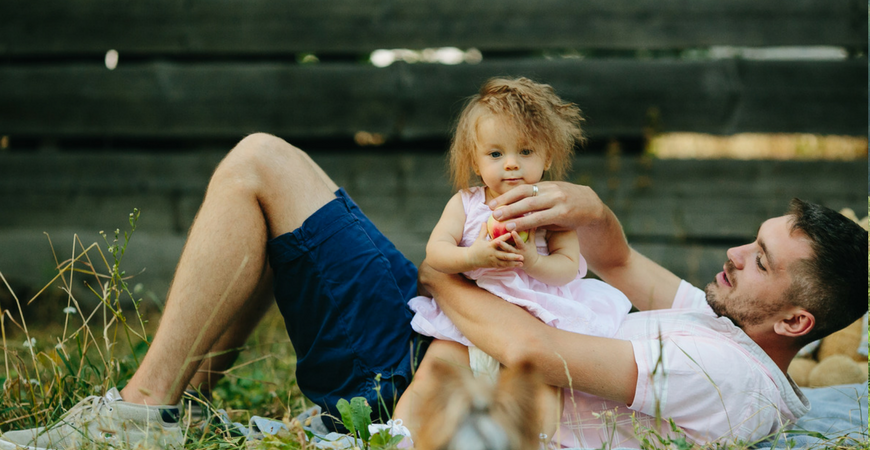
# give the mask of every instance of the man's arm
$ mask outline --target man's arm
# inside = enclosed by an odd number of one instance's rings
[[[485,291],[461,276],[443,274],[431,268],[425,262],[419,267],[420,284],[433,295],[441,308],[460,330],[477,346],[507,367],[526,361],[532,362],[548,384],[575,389],[605,398],[631,405],[635,393],[637,378],[637,368],[631,343],[621,340],[583,335],[559,330],[544,324],[524,310]]]
[[[620,223],[614,214],[589,187],[562,182],[543,182],[538,184],[540,193],[534,197],[529,186],[519,186],[490,202],[490,208],[506,205],[493,213],[503,215],[499,220],[515,224],[515,229],[522,230],[538,227],[563,230],[568,229],[576,230],[580,243],[580,249],[591,270],[609,284],[623,292],[638,310],[664,309],[671,307],[680,282],[679,277],[629,247]]]

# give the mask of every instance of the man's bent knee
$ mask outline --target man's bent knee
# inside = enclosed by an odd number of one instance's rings
[[[282,139],[273,135],[265,133],[254,133],[243,138],[233,149],[227,157],[228,160],[231,157],[264,164],[269,165],[273,164],[278,160],[287,158],[294,159],[304,158],[301,150]]]
[[[266,133],[258,132],[249,135],[245,137],[236,145],[235,149],[285,149],[293,149],[299,151],[297,149],[284,140],[276,136]]]
[[[278,137],[265,133],[254,133],[244,138],[228,153],[215,172],[214,178],[229,178],[253,188],[262,187],[264,182],[268,181],[275,176],[293,176],[295,171],[304,170],[308,166],[306,156],[301,150]]]
[[[255,198],[267,219],[269,230],[275,236],[294,230],[301,225],[304,220],[334,198],[336,188],[305,153],[282,139],[266,133],[255,133],[244,138],[234,147],[220,164],[212,177],[209,189],[220,187],[221,191],[239,193]]]

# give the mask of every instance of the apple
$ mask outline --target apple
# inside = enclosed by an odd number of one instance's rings
[[[491,239],[495,239],[505,234],[511,234],[506,228],[505,223],[498,221],[491,215],[487,221],[487,230]],[[518,234],[525,244],[529,239],[529,235],[528,231],[517,231]],[[512,245],[516,245],[512,237],[506,240],[506,242]]]

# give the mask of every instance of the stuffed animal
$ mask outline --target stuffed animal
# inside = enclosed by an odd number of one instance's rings
[[[793,360],[788,369],[788,373],[799,386],[806,387],[820,387],[841,384],[849,384],[867,381],[868,377],[867,336],[867,314],[851,325],[823,339],[816,345],[810,344]]]
[[[839,212],[843,215],[857,223],[866,230],[870,230],[870,225],[867,224],[870,223],[870,216],[866,216],[862,219],[859,219],[856,214],[852,209],[848,208],[844,208]]]
[[[799,386],[806,387],[820,387],[841,384],[849,384],[867,381],[868,377],[868,317],[866,313],[863,318],[843,329],[805,347],[792,362],[788,369],[788,373]],[[868,217],[859,220],[851,209],[843,209],[841,213],[858,223],[864,228],[868,230]]]

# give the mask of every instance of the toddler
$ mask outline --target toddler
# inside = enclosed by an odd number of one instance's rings
[[[582,141],[580,110],[573,104],[562,101],[548,85],[539,84],[525,78],[513,79],[494,78],[485,83],[480,92],[469,100],[459,118],[450,149],[449,162],[452,181],[459,191],[448,203],[427,244],[427,264],[444,273],[462,273],[482,288],[525,309],[543,322],[563,330],[599,336],[612,336],[630,309],[629,300],[616,289],[598,280],[583,279],[587,266],[580,252],[576,231],[529,230],[527,243],[515,232],[488,239],[486,222],[492,214],[487,202],[518,186],[536,184],[547,173],[551,179],[561,179],[569,167],[575,142]],[[443,313],[432,298],[415,297],[408,304],[415,313],[411,324],[415,331],[434,338],[412,383],[397,405],[394,417],[402,418],[413,433],[426,405],[415,405],[415,399],[438,382],[427,376],[431,361],[436,358],[470,366],[475,375],[495,378],[500,364],[472,345]],[[542,400],[548,411],[543,411],[542,434],[553,435],[561,409],[560,390],[553,388],[549,399]],[[470,187],[472,179],[484,185]]]

